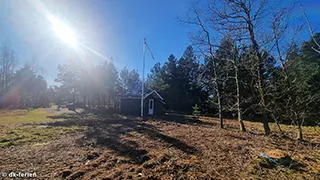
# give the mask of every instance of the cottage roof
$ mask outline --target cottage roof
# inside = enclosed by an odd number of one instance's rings
[[[159,93],[154,90],[149,93],[145,95],[144,99],[151,95],[158,97],[159,99],[163,100],[163,99],[160,95]]]
[[[163,100],[162,96],[156,91],[154,90],[149,93],[145,94],[144,99],[145,99],[151,95],[155,98],[157,98],[161,100],[162,102]],[[141,96],[137,95],[132,95],[134,96],[126,96],[120,98],[122,99],[141,99]]]

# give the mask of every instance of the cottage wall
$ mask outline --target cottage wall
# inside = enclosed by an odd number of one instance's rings
[[[129,115],[140,116],[140,99],[121,99],[120,104],[120,113],[125,115]]]
[[[141,99],[139,98],[124,98],[120,100],[120,113],[125,115],[129,115],[140,116],[141,111],[140,107]],[[144,116],[149,116],[149,100],[152,99],[154,100],[154,110],[153,115],[160,115],[164,114],[163,105],[159,98],[155,98],[154,96],[150,95],[144,99]]]

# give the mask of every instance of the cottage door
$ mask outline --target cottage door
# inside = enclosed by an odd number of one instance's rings
[[[153,115],[154,113],[154,99],[149,99],[149,106],[148,110],[149,108],[148,113],[149,115]]]

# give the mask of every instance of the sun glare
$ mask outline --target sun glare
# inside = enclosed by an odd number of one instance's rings
[[[64,42],[74,47],[75,46],[77,45],[78,41],[77,37],[73,30],[68,26],[53,16],[51,14],[49,17],[48,15],[48,20],[51,22],[52,26],[52,28],[55,34]]]

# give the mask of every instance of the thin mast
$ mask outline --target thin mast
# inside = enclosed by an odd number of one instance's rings
[[[144,112],[143,108],[144,109],[143,105],[144,95],[144,77],[145,61],[145,56],[146,42],[146,38],[144,38],[143,47],[143,61],[142,76],[142,87],[141,102],[141,117],[143,117]]]

